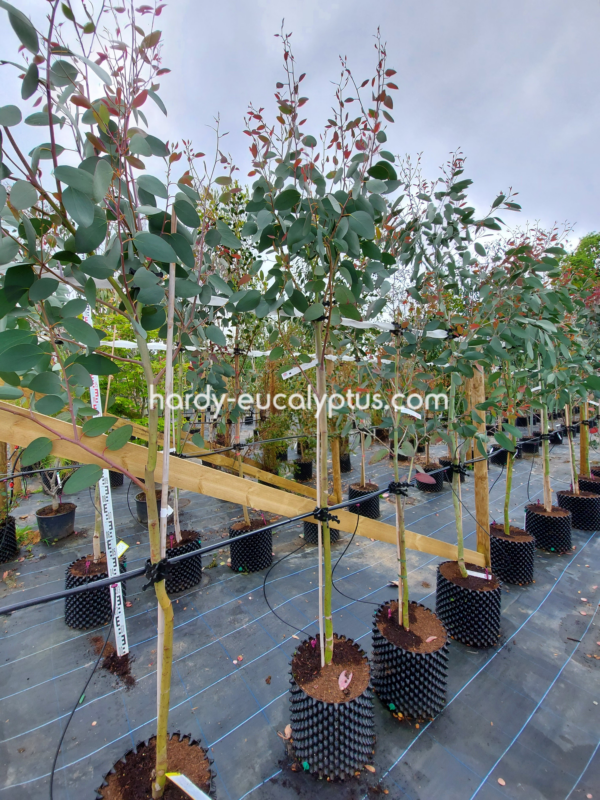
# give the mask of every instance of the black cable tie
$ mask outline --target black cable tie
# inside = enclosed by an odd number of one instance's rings
[[[340,521],[338,517],[332,514],[325,508],[317,506],[313,513],[313,517],[322,523],[332,521],[336,522],[340,525]]]
[[[390,332],[392,335],[397,336],[404,336],[404,331],[401,327],[399,323],[395,322],[392,323],[392,328]]]
[[[404,482],[399,482],[391,481],[388,486],[388,491],[390,494],[408,496],[408,492],[406,491],[408,487],[408,483]]]
[[[551,433],[542,433],[538,435],[539,440],[542,441],[548,441],[552,438],[553,434]]]
[[[598,418],[594,417],[587,420],[582,420],[581,419],[580,424],[587,426],[592,426],[596,423],[597,419]]]
[[[233,444],[231,449],[236,450],[234,451],[239,451],[243,450],[244,446],[244,445],[240,443],[237,443]]]
[[[443,468],[452,476],[455,472],[461,476],[467,476],[469,473],[462,464],[451,464]]]
[[[146,562],[145,567],[145,576],[148,580],[148,583],[141,588],[144,590],[165,579],[171,571],[171,566],[167,558],[165,558],[155,563],[153,563],[149,558]]]

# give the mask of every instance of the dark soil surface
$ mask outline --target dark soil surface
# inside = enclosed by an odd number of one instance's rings
[[[131,668],[132,662],[136,659],[128,653],[122,656],[118,656],[117,652],[110,641],[104,646],[104,638],[98,635],[94,635],[90,640],[96,655],[100,654],[104,648],[104,657],[101,665],[103,669],[119,677],[127,688],[132,688],[136,683],[136,679],[131,673]]]
[[[492,524],[490,527],[490,534],[499,539],[503,539],[509,541],[527,542],[532,541],[534,537],[529,534],[524,530],[511,525],[509,529],[511,534],[507,536],[504,531],[504,526],[499,524]]]
[[[181,530],[181,542],[177,542],[174,532],[167,534],[167,541],[169,545],[169,549],[174,549],[187,543],[194,542],[201,538],[201,534],[197,531],[193,530]]]
[[[75,504],[71,503],[60,503],[57,509],[53,509],[51,505],[46,506],[37,510],[37,516],[44,517],[49,517],[67,513],[71,511],[76,508]]]
[[[129,753],[125,762],[119,761],[115,767],[115,773],[107,776],[108,785],[100,790],[103,800],[151,800],[152,796],[151,783],[156,754],[155,739],[151,739],[148,744],[139,746],[136,753]],[[197,746],[189,746],[189,737],[184,737],[180,740],[177,734],[168,743],[168,754],[169,772],[180,772],[188,777],[192,782],[207,794],[209,790],[211,773],[208,759],[203,749]],[[163,796],[164,800],[189,800],[189,796],[168,780]]]
[[[494,577],[490,580],[483,578],[478,578],[469,575],[465,578],[462,576],[457,562],[445,562],[439,567],[445,578],[458,586],[478,591],[489,591],[495,589],[499,586],[499,581]],[[477,565],[466,563],[465,565],[467,570],[476,571],[482,573],[484,572],[484,568]]]
[[[386,639],[402,649],[413,652],[422,653],[434,652],[445,645],[447,638],[446,631],[437,616],[430,610],[414,603],[409,604],[409,631],[398,624],[398,601],[394,600],[389,602],[380,612],[376,621],[380,632]]]
[[[304,642],[299,648],[292,661],[292,671],[297,684],[313,698],[330,703],[342,703],[360,696],[368,686],[370,677],[370,670],[367,658],[361,654],[351,640],[334,635],[334,642],[332,663],[322,668],[321,661],[319,639]],[[352,680],[345,690],[340,689],[338,679],[345,669],[348,678],[352,672]]]
[[[92,555],[85,556],[77,560],[70,569],[72,575],[80,577],[93,576],[103,574],[108,574],[107,562],[105,554],[102,554],[98,562],[94,563]]]
[[[231,525],[230,528],[238,533],[243,533],[248,532],[252,530],[257,530],[264,527],[268,526],[268,521],[265,522],[261,519],[251,519],[249,527],[245,522],[246,521],[237,522]]]
[[[569,516],[570,512],[566,509],[556,506],[552,506],[552,510],[549,512],[545,510],[544,506],[540,503],[541,504],[530,504],[526,506],[526,510],[530,510],[540,515],[552,517],[564,517]]]
[[[584,491],[580,491],[578,495],[573,491],[567,490],[560,490],[560,494],[563,496],[579,497],[586,498],[597,498],[598,496],[596,493]]]
[[[368,482],[363,486],[359,483],[351,484],[351,488],[358,491],[364,491],[373,492],[379,490],[379,485],[372,483]]]

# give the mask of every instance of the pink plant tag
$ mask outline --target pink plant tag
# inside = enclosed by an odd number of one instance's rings
[[[311,645],[314,649],[315,648],[317,644],[317,640],[316,639],[312,639],[311,641]]]
[[[88,559],[86,562],[85,569],[85,570],[86,575],[89,571],[90,565],[91,563]]]
[[[391,619],[392,615],[392,609],[388,609],[387,614],[388,612],[388,619]]]
[[[173,549],[173,543],[174,537],[172,533],[169,537],[170,543],[170,548]]]
[[[351,681],[353,676],[352,671],[348,677],[345,669],[340,675],[338,679],[338,684],[341,691],[344,691],[349,685]]]
[[[431,636],[426,639],[426,643],[429,643],[437,639],[437,637],[435,636]]]

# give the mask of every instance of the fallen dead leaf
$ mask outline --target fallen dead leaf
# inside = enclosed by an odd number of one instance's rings
[[[429,643],[437,639],[437,636],[431,636],[426,639],[426,643]]]
[[[504,779],[500,778],[498,778],[497,781],[499,785],[504,786],[506,785],[506,783]]]
[[[126,601],[126,604],[125,602],[126,607],[132,607],[133,605],[134,604],[130,601]]]
[[[271,683],[272,678],[273,677],[269,676],[265,679],[265,683],[268,685],[272,684]]]
[[[364,765],[365,769],[372,773],[374,773],[376,772],[376,768],[374,766],[370,765]]]
[[[95,722],[94,720],[92,723],[92,726],[96,726],[97,724],[96,720]]]
[[[580,611],[580,614],[584,616],[587,616],[587,612],[583,611]]]
[[[292,733],[292,729],[290,724],[287,724],[285,730],[284,730],[286,737],[287,738],[291,738]]]
[[[291,639],[292,638],[299,640],[299,637],[296,635],[292,635]]]

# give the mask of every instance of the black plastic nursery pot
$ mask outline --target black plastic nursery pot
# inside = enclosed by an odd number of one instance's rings
[[[45,506],[36,511],[36,519],[40,535],[40,539],[44,540],[55,541],[66,537],[72,534],[74,530],[74,526],[76,505],[72,503],[60,503],[56,511],[53,510],[52,505]]]
[[[273,552],[272,529],[267,529],[240,541],[231,543],[230,550],[231,569],[235,572],[245,572],[249,573],[258,571],[268,568],[272,563]],[[264,527],[263,520],[253,519],[249,526],[243,521],[236,523],[229,528],[229,537],[232,538],[255,529]]]
[[[588,491],[584,491],[577,495],[573,492],[568,490],[561,490],[556,492],[559,506],[570,511],[572,516],[572,527],[581,530],[592,531],[596,531],[600,530],[600,495]]]
[[[312,479],[313,471],[313,463],[312,459],[300,460],[302,459],[298,459],[293,462],[294,476],[296,481],[300,482],[304,482]]]
[[[351,640],[334,634],[333,662],[321,670],[319,639],[303,641],[291,660],[290,704],[293,752],[306,771],[321,778],[344,780],[352,777],[373,759],[375,741],[374,704],[370,683],[370,669],[366,654]],[[344,670],[348,677],[352,672],[352,680],[345,690],[340,689],[338,679]]]
[[[559,430],[554,430],[549,432],[549,443],[552,445],[559,445],[563,443],[563,433]]]
[[[198,554],[169,566],[169,572],[166,578],[166,589],[169,594],[180,592],[198,585],[202,578],[202,555]],[[166,538],[169,545],[166,552],[167,559],[202,549],[201,541],[199,532],[191,530],[183,530],[181,533],[182,541],[178,543],[173,533]]]
[[[373,625],[372,682],[374,692],[385,706],[400,719],[431,719],[441,712],[446,702],[446,692],[448,651],[447,634],[442,623],[432,611],[421,604],[409,603],[409,631],[398,625],[398,600],[386,601],[375,611]]]
[[[380,515],[380,496],[378,495],[359,504],[348,506],[346,510],[353,513],[373,519],[378,519]],[[358,499],[379,490],[379,486],[372,483],[367,483],[364,487],[357,484],[353,484],[349,486],[348,500]]]
[[[318,544],[318,525],[314,523],[305,520],[303,523],[303,527],[304,539],[306,543],[316,545]],[[330,527],[330,542],[334,543],[338,541],[340,536],[339,530]]]
[[[14,517],[10,515],[0,521],[0,563],[5,563],[14,559],[17,555],[19,551],[16,535],[16,522]]]
[[[491,580],[486,579],[484,568],[471,564],[465,564],[467,570],[479,573],[482,577],[469,576],[462,578],[457,562],[449,561],[439,564],[437,576],[436,603],[436,613],[452,638],[472,647],[491,647],[497,644],[500,634],[501,602],[501,583],[492,573]]]
[[[381,442],[385,444],[389,442],[389,428],[381,428],[377,427],[375,430],[375,437]]]
[[[146,492],[140,492],[135,496],[136,508],[136,515],[140,524],[147,526],[148,524],[148,513],[146,497]],[[161,491],[156,491],[157,509],[159,517],[160,519],[161,503]],[[171,514],[168,521],[170,523],[174,516]]]
[[[506,536],[503,525],[491,524],[490,529],[491,566],[493,574],[506,583],[517,585],[526,585],[533,582],[534,576],[534,565],[535,541],[534,536],[519,528],[510,525],[510,535]]]
[[[528,418],[526,417],[520,417],[520,416],[516,418],[516,427],[527,427],[528,425]]]
[[[281,449],[276,452],[276,457],[278,461],[286,461],[288,457],[288,450],[286,446],[285,449]]]
[[[551,512],[547,512],[542,504],[529,504],[525,510],[525,527],[527,532],[534,536],[536,548],[549,552],[560,554],[571,552],[572,546],[571,539],[572,517],[571,512],[565,508],[552,506]]]
[[[508,451],[497,444],[491,444],[491,452],[489,460],[489,463],[499,466],[506,466],[507,463]]]
[[[519,442],[520,449],[523,454],[534,455],[538,455],[540,447],[540,442],[539,435],[535,435],[531,436],[523,436]]]
[[[352,471],[351,458],[350,454],[348,453],[340,455],[340,473],[348,473]]]
[[[110,621],[112,617],[112,607],[109,587],[102,587],[97,589],[87,591],[65,598],[65,622],[70,628],[81,630],[101,626]],[[108,577],[106,558],[103,553],[101,559],[95,564],[91,555],[80,558],[70,564],[66,571],[65,589],[69,589],[89,584]],[[120,573],[126,572],[126,561],[120,561]],[[126,581],[121,583],[124,600],[126,595]]]
[[[590,471],[593,476],[600,477],[600,466],[592,466],[590,470]]]
[[[152,778],[155,767],[156,751],[156,738],[152,737],[126,753],[104,777],[103,783],[96,791],[98,800],[129,800],[134,797],[138,800],[152,800]],[[167,750],[169,771],[183,774],[208,797],[215,798],[214,773],[212,769],[213,762],[208,756],[208,751],[189,734],[183,735],[176,731],[168,737]],[[165,800],[181,800],[189,797],[167,780],[164,796]],[[140,789],[147,786],[146,795]]]
[[[124,480],[124,476],[121,472],[113,470],[109,470],[109,474],[110,486],[112,488],[117,488],[123,486]]]
[[[590,492],[596,494],[600,494],[600,477],[593,474],[590,476],[579,476],[578,483],[580,491]]]
[[[435,473],[430,476],[434,479],[435,483],[428,483],[419,480],[419,473],[415,474],[417,488],[422,491],[428,493],[438,493],[443,491],[444,485],[444,479],[445,471],[439,463],[431,463],[425,465],[422,469],[426,474]]]

